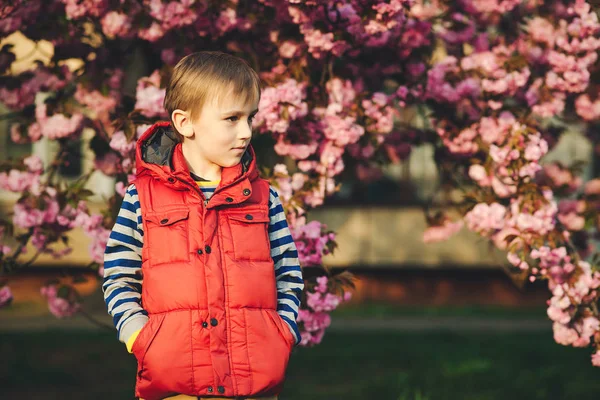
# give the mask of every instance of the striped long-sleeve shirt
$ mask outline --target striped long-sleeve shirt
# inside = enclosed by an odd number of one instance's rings
[[[143,309],[141,301],[142,285],[141,267],[142,261],[142,249],[144,236],[140,204],[136,188],[133,183],[127,189],[114,226],[108,240],[104,257],[104,278],[103,289],[105,302],[118,332],[119,340],[125,343],[132,337],[147,320],[147,312]],[[269,210],[269,223],[268,230],[271,248],[271,255],[274,262],[277,294],[277,312],[288,325],[298,344],[301,339],[296,322],[301,295],[304,285],[296,247],[293,241],[280,200],[276,191],[270,187]],[[209,199],[220,182],[197,181],[204,195]]]

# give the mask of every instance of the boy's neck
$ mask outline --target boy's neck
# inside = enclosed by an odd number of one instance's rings
[[[213,163],[212,163],[196,153],[197,152],[190,151],[184,143],[182,143],[182,151],[188,167],[190,171],[197,176],[209,181],[220,181],[221,177],[221,173],[222,167]]]

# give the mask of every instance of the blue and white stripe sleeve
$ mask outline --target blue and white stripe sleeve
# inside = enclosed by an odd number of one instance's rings
[[[125,343],[132,334],[142,328],[148,319],[147,313],[142,307],[141,301],[142,285],[142,277],[141,272],[143,237],[142,218],[138,194],[133,183],[127,189],[114,226],[110,234],[104,254],[104,280],[102,288],[108,312],[113,318],[113,322],[118,332],[119,340]]]
[[[271,248],[271,255],[274,262],[277,291],[277,312],[289,326],[296,340],[296,344],[300,344],[301,338],[297,323],[297,319],[301,296],[304,287],[304,283],[301,268],[299,262],[297,249],[289,229],[283,207],[276,191],[271,186],[270,190],[269,209],[270,220],[268,229]]]

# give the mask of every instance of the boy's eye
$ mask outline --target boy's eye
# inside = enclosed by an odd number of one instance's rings
[[[239,120],[239,117],[237,116],[231,116],[227,118],[226,119],[226,120],[231,122],[235,122]],[[248,119],[248,123],[252,123],[255,117],[255,115],[250,115]]]

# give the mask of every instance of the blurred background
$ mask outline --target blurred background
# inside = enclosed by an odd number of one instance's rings
[[[434,159],[434,147],[427,143],[414,146],[407,160],[385,166],[380,177],[367,181],[349,178],[340,179],[341,190],[311,212],[308,219],[320,221],[336,232],[337,250],[322,261],[334,271],[350,270],[356,278],[352,298],[331,313],[332,323],[319,346],[294,350],[281,400],[388,399],[596,399],[600,390],[599,373],[589,362],[589,350],[563,347],[553,341],[551,322],[546,315],[549,294],[546,281],[530,282],[510,272],[506,256],[478,235],[465,229],[443,243],[423,243],[423,234],[427,227],[422,207],[439,188],[440,180]],[[32,266],[11,277],[12,306],[0,309],[0,399],[133,399],[135,360],[118,341],[101,295],[101,280],[88,268],[90,239],[77,228],[68,233],[73,252],[60,260],[42,254]],[[598,169],[590,139],[575,129],[566,132],[545,159],[569,164],[584,162],[583,182],[596,178]],[[82,297],[83,311],[68,319],[58,319],[51,314],[39,288],[48,280],[70,278]],[[16,143],[10,139],[9,120],[0,120],[0,161],[36,154],[46,163],[56,157],[57,145],[45,137],[34,143]],[[53,51],[51,43],[42,41],[36,44],[17,31],[1,40],[0,47],[10,43],[19,61],[12,66],[26,71],[35,60],[47,60]],[[90,137],[84,132],[72,145],[69,166],[58,171],[65,180],[72,181],[94,169],[94,155],[89,146]],[[88,202],[91,211],[100,211],[114,193],[115,179],[99,172],[92,174],[87,184],[96,193]],[[9,214],[19,195],[4,190],[0,194],[0,212]]]

